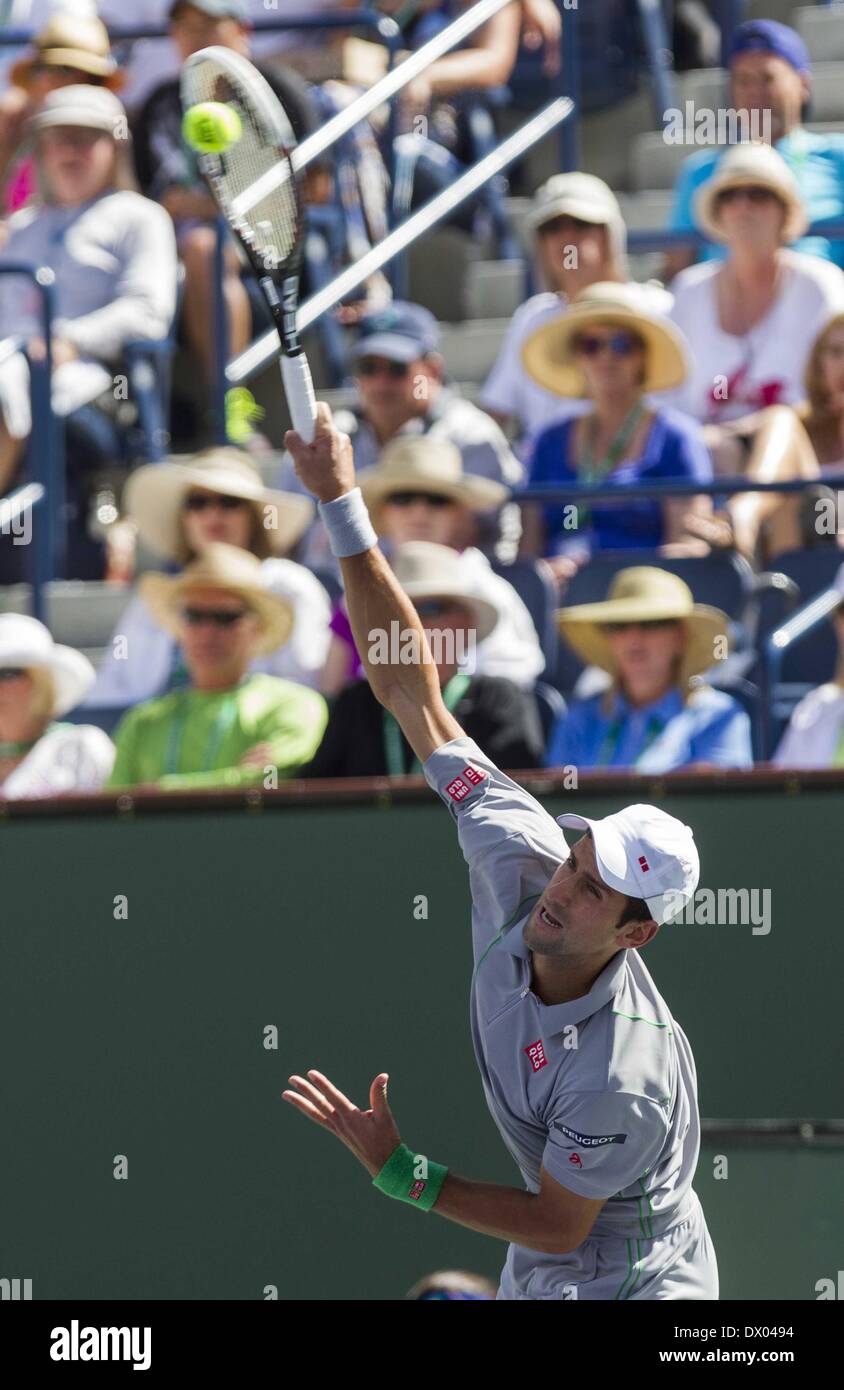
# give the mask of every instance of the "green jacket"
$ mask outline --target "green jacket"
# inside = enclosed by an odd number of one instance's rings
[[[107,786],[113,788],[155,784],[164,790],[242,786],[263,780],[264,766],[239,766],[242,756],[256,744],[269,744],[272,750],[265,763],[278,768],[279,777],[290,777],[312,757],[321,741],[327,720],[327,704],[320,694],[295,683],[262,673],[247,677],[237,688],[222,692],[205,692],[191,689],[179,690],[137,706],[122,719],[113,737],[118,754]]]

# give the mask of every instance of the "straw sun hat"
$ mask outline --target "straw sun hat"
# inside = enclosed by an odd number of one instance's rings
[[[472,626],[475,631],[475,640],[479,643],[489,636],[499,621],[499,610],[493,603],[476,595],[465,561],[456,550],[432,542],[412,541],[396,548],[392,562],[395,575],[407,595],[412,601],[434,598],[450,598],[466,607],[472,615]]]
[[[785,217],[782,230],[782,242],[791,242],[800,238],[810,223],[796,180],[789,167],[776,150],[766,144],[750,142],[732,146],[718,162],[715,172],[699,189],[694,202],[695,220],[702,231],[713,240],[723,242],[725,238],[720,222],[718,204],[719,195],[730,188],[763,187],[773,192],[785,207]]]
[[[679,671],[678,684],[685,691],[692,676],[709,669],[715,662],[714,644],[716,637],[726,637],[729,624],[728,616],[717,608],[695,603],[689,586],[676,575],[656,567],[636,566],[620,570],[612,580],[606,600],[557,610],[559,632],[585,663],[597,666],[616,676],[617,669],[610,639],[603,626],[609,623],[675,620],[683,622],[687,630],[687,642]]]
[[[78,705],[95,683],[95,671],[90,661],[81,653],[72,648],[56,644],[47,628],[37,620],[26,615],[8,613],[0,615],[0,667],[43,671],[50,675],[54,697],[50,713],[51,717],[59,717]]]
[[[584,328],[594,324],[609,325],[635,332],[645,343],[645,377],[642,387],[643,392],[662,391],[680,385],[688,374],[689,360],[686,340],[676,326],[669,320],[647,308],[640,290],[637,286],[611,282],[599,282],[588,287],[555,319],[541,327],[528,338],[522,348],[522,364],[533,380],[557,395],[567,397],[583,396],[585,389],[585,379],[577,362],[574,347],[575,340]]]
[[[160,626],[175,636],[181,636],[183,625],[180,609],[183,602],[192,592],[210,589],[224,590],[240,597],[259,620],[260,635],[255,650],[255,655],[265,655],[274,651],[288,640],[294,623],[294,612],[291,602],[267,589],[261,562],[247,551],[222,543],[212,543],[177,576],[154,573],[145,574],[139,582],[139,593]]]
[[[246,455],[231,447],[221,447],[192,456],[140,467],[129,477],[124,494],[124,507],[127,514],[137,525],[141,538],[151,549],[168,558],[183,561],[186,557],[181,520],[185,497],[194,489],[203,489],[222,495],[242,498],[254,504],[260,526],[270,551],[277,554],[289,550],[301,537],[314,515],[313,502],[300,495],[266,488],[257,469]],[[274,527],[264,527],[265,508],[273,508]]]
[[[393,493],[412,491],[446,496],[476,512],[491,510],[502,506],[509,496],[509,490],[499,482],[464,472],[461,451],[449,440],[412,437],[397,437],[388,443],[383,450],[378,464],[360,472],[357,478],[364,500],[371,513]]]
[[[59,13],[53,16],[35,38],[34,50],[14,64],[10,72],[10,79],[13,85],[26,88],[32,76],[34,68],[41,65],[70,68],[103,79],[108,87],[117,90],[123,86],[126,79],[111,53],[109,36],[105,25],[98,18]]]

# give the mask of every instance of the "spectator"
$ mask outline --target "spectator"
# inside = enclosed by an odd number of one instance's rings
[[[0,799],[48,797],[64,793],[97,791],[108,777],[115,757],[110,739],[97,727],[55,722],[78,705],[94,680],[94,669],[81,652],[55,644],[49,632],[39,621],[24,615],[9,613],[0,615]]]
[[[500,617],[492,633],[477,647],[476,670],[483,675],[504,677],[529,690],[544,668],[544,659],[530,613],[510,583],[493,570],[486,556],[475,547],[464,548],[466,536],[471,533],[473,516],[501,505],[508,493],[502,484],[464,472],[459,450],[446,440],[429,441],[424,438],[399,436],[386,446],[377,465],[358,474],[359,484],[383,549],[388,558],[396,547],[410,541],[426,541],[460,550],[464,572],[472,572],[474,594],[496,606]],[[341,600],[332,616],[332,645],[320,686],[328,696],[363,674],[345,607]]]
[[[323,585],[305,567],[283,557],[296,543],[312,517],[312,503],[299,495],[272,491],[264,487],[257,469],[247,455],[233,448],[216,448],[185,458],[139,468],[129,479],[123,503],[145,546],[176,567],[191,563],[210,543],[222,542],[246,550],[262,561],[262,578],[268,590],[291,605],[294,621],[288,641],[256,661],[253,670],[310,686],[315,685],[328,653],[330,607]],[[164,693],[185,679],[182,654],[170,631],[160,626],[140,595],[135,595],[118,622],[109,653],[99,671],[89,702],[92,707],[125,707]]]
[[[326,705],[318,693],[277,677],[249,672],[255,658],[273,652],[288,639],[294,622],[291,604],[267,588],[258,558],[241,549],[220,543],[211,545],[178,576],[151,573],[142,578],[139,590],[159,623],[177,638],[183,650],[191,686],[139,705],[123,718],[115,734],[117,755],[109,787],[152,786],[165,790],[239,786],[264,780],[270,767],[283,779],[292,776],[315,752],[326,724]]]
[[[830,315],[844,308],[844,274],[836,265],[788,248],[807,223],[796,182],[782,158],[767,145],[734,146],[696,196],[696,215],[702,228],[727,246],[727,260],[694,266],[675,278],[673,320],[696,347],[691,372],[671,401],[705,424],[717,471],[767,481],[817,476],[803,428],[793,410],[782,410],[803,400],[806,365],[812,343]],[[734,498],[730,506],[736,545],[752,557],[762,528],[768,556],[801,544],[797,502],[774,494],[755,493]]]
[[[464,471],[512,487],[519,484],[524,473],[500,429],[488,415],[445,385],[438,322],[425,307],[397,300],[386,308],[363,318],[353,351],[355,380],[360,400],[355,410],[336,412],[338,427],[351,435],[356,469],[361,470],[375,466],[385,445],[395,437],[422,436],[432,442],[447,439],[459,448]],[[311,531],[302,559],[314,568],[335,567],[320,523]],[[289,456],[285,461],[281,486],[302,491]],[[485,528],[491,532],[497,525],[497,517],[484,519]]]
[[[412,207],[420,206],[449,184],[477,159],[480,153],[471,126],[482,129],[485,142],[494,143],[494,110],[489,94],[501,89],[508,79],[517,59],[522,18],[520,6],[510,4],[494,15],[460,45],[431,64],[398,94],[399,118],[403,131],[401,139],[415,141],[418,155],[413,174]],[[404,35],[411,49],[417,49],[468,9],[473,0],[443,0],[437,4],[424,6],[405,23]],[[477,203],[471,198],[448,217],[447,222],[472,232]]]
[[[729,62],[729,104],[734,110],[745,111],[762,126],[759,133],[768,139],[765,123],[770,120],[770,141],[791,170],[811,222],[844,218],[844,138],[840,134],[808,131],[801,123],[803,111],[811,96],[811,62],[805,43],[794,30],[777,21],[761,19],[740,24],[735,30]],[[699,191],[714,174],[725,155],[723,147],[701,150],[684,160],[676,185],[669,228],[686,232],[695,230],[695,203]],[[805,223],[795,249],[844,264],[844,244],[820,236],[804,237]],[[667,280],[695,260],[694,252],[679,249],[668,256],[664,275]],[[706,246],[704,259],[723,259],[723,249]]]
[[[733,697],[703,685],[691,686],[691,678],[709,669],[718,655],[726,655],[727,616],[718,609],[694,603],[689,587],[675,575],[645,565],[620,571],[612,581],[605,601],[559,610],[560,633],[582,660],[609,673],[612,681],[607,691],[573,703],[552,732],[546,758],[547,766],[622,767],[655,774],[690,766],[751,767],[752,763],[750,721]]]
[[[687,342],[670,321],[642,307],[639,295],[619,283],[588,286],[565,314],[536,331],[525,343],[522,360],[528,373],[542,385],[564,397],[587,396],[590,407],[585,415],[546,427],[534,443],[529,484],[589,483],[619,488],[620,502],[601,501],[589,506],[525,504],[523,548],[528,555],[547,556],[558,578],[564,578],[595,549],[655,548],[670,545],[674,554],[704,552],[712,523],[709,497],[630,501],[624,497],[624,489],[636,483],[668,478],[709,483],[713,469],[698,425],[676,412],[647,405],[645,393],[665,390],[683,381],[688,371]]]
[[[546,288],[523,303],[511,320],[496,361],[482,390],[480,402],[500,424],[515,423],[525,447],[545,426],[565,416],[573,416],[588,408],[575,401],[564,402],[558,394],[536,383],[527,373],[521,359],[522,346],[535,330],[558,317],[583,289],[599,281],[631,285],[626,256],[626,229],[618,202],[608,185],[591,174],[577,172],[554,175],[536,192],[527,224],[533,234],[538,272]],[[672,302],[669,294],[654,282],[640,287],[643,305],[667,313]]]
[[[67,85],[102,85],[114,91],[121,90],[124,79],[111,52],[106,27],[95,17],[60,12],[52,15],[35,40],[33,51],[15,63],[10,70],[11,85],[0,97],[0,184],[3,188],[3,205],[6,212],[13,212],[24,206],[36,193],[35,167],[30,156],[18,157],[29,121],[41,110],[45,98],[51,92]]]
[[[160,202],[173,218],[185,273],[183,319],[188,344],[201,365],[206,382],[212,382],[215,368],[212,313],[218,210],[199,172],[196,157],[186,146],[181,134],[182,112],[178,77],[166,80],[151,93],[134,123],[137,175],[144,193]],[[175,0],[170,9],[170,35],[182,63],[205,46],[219,46],[250,57],[250,37],[245,0]],[[224,294],[229,326],[229,352],[232,357],[245,350],[252,336],[252,312],[249,296],[241,278],[242,260],[230,239],[224,249]],[[278,74],[262,69],[263,74],[280,95],[298,140],[316,126],[316,117],[304,87],[294,73]],[[306,174],[306,191],[309,202],[326,200],[324,164]]]
[[[543,740],[536,706],[529,695],[504,678],[471,674],[473,651],[491,635],[500,616],[494,604],[475,595],[473,570],[450,548],[423,541],[413,541],[397,548],[392,567],[420,616],[437,670],[445,704],[471,738],[480,740],[500,767],[534,767],[541,759]],[[367,681],[358,681],[341,691],[332,708],[323,743],[303,775],[307,777],[399,776],[422,771],[393,716],[381,707]],[[369,633],[371,643],[378,635]]]
[[[802,769],[844,768],[844,565],[836,575],[834,586],[842,598],[832,617],[838,646],[838,664],[836,674],[832,680],[812,690],[797,704],[772,760],[775,766]]]
[[[806,402],[800,413],[822,475],[844,473],[844,312],[835,315],[820,332],[811,349],[805,374]]]
[[[101,87],[70,86],[51,93],[32,125],[43,200],[16,213],[10,220],[0,263],[21,262],[53,269],[56,311],[52,344],[54,409],[66,417],[103,397],[114,410],[114,374],[128,340],[161,338],[168,332],[176,305],[176,252],[171,225],[164,211],[126,186],[125,113],[117,96]],[[0,495],[13,483],[31,428],[29,364],[21,350],[0,363]],[[19,276],[0,277],[0,321],[3,333],[25,341],[30,356],[44,356],[37,299],[29,282]],[[74,471],[69,491],[77,518],[84,514],[86,480]],[[81,520],[73,531],[80,566],[87,564]]]

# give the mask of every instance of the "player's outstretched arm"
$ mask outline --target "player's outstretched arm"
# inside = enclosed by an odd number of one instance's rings
[[[380,703],[393,713],[419,760],[423,763],[437,748],[464,732],[443,704],[437,674],[417,612],[399,584],[378,545],[340,559],[350,621],[358,650],[372,689]],[[349,437],[336,428],[328,405],[319,402],[314,442],[307,444],[293,430],[286,435],[285,444],[294,461],[297,474],[319,502],[326,505],[353,492],[356,486],[352,447]]]

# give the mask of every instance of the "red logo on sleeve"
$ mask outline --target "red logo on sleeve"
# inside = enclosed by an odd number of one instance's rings
[[[486,779],[488,774],[483,770],[469,765],[463,769],[463,776],[471,785],[476,786]]]
[[[456,802],[461,802],[470,792],[470,788],[459,776],[448,783],[445,789],[447,794]]]
[[[579,1155],[575,1152],[570,1155],[568,1161],[572,1164],[580,1168],[583,1166],[582,1161]]]
[[[649,872],[650,868],[646,858],[644,856],[640,856],[638,861],[641,868],[644,873]]]
[[[528,1058],[531,1063],[534,1073],[546,1065],[547,1061],[542,1040],[541,1039],[523,1049]]]

